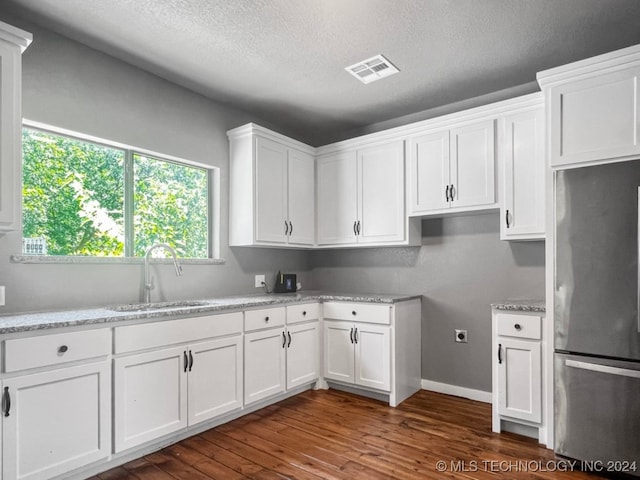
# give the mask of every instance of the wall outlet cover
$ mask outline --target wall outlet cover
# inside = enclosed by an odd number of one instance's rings
[[[458,343],[467,343],[468,341],[468,337],[467,330],[456,329],[455,332],[455,341]]]
[[[265,281],[265,275],[263,274],[261,275],[255,275],[255,288],[262,288]]]

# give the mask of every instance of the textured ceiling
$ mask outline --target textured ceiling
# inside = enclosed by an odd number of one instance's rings
[[[1,0],[6,7],[47,28],[119,58],[207,96],[252,113],[314,145],[343,138],[345,133],[365,126],[535,81],[535,72],[640,42],[640,0],[107,0]],[[345,67],[381,52],[401,70],[400,74],[364,86],[344,71]]]

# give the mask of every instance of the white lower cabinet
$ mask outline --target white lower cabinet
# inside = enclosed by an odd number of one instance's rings
[[[325,346],[325,378],[389,392],[390,388],[390,328],[385,326],[329,320],[325,322],[324,330]]]
[[[368,390],[388,397],[390,405],[394,407],[421,389],[421,302],[419,297],[392,304],[383,304],[367,302],[359,303],[330,301],[323,304],[323,377],[330,383],[340,384],[349,388]]]
[[[228,412],[242,406],[242,340],[240,335],[232,337],[152,351],[114,359],[115,417],[115,451],[119,452]]]
[[[347,302],[303,303],[244,311],[132,324],[110,328],[71,329],[43,335],[3,337],[0,347],[3,359],[1,386],[2,407],[1,458],[3,480],[38,480],[71,475],[75,478],[117,465],[136,448],[149,448],[150,442],[169,442],[191,433],[190,427],[226,415],[241,416],[243,407],[262,400],[275,401],[284,393],[301,391],[322,379],[322,357],[325,361],[324,378],[389,395],[389,402],[393,407],[420,389],[420,299],[392,304],[354,303]],[[324,358],[321,349],[321,324],[324,312]]]
[[[245,405],[279,394],[296,387],[313,383],[319,378],[319,337],[318,304],[309,304],[284,307],[256,310],[245,312],[245,329],[264,328],[245,334],[245,358],[244,362],[245,374]],[[268,324],[271,328],[265,328]]]
[[[319,324],[316,320],[312,322],[287,326],[286,372],[286,388],[291,389],[295,387],[311,383],[317,380],[320,376],[319,367]]]
[[[115,329],[115,352],[122,355],[114,359],[114,441],[116,453],[178,431],[201,422],[242,407],[242,313],[223,314],[120,327]],[[175,345],[166,345],[172,341],[191,341]]]
[[[115,453],[119,452],[181,429],[187,426],[187,377],[184,368],[186,364],[182,347],[176,347],[114,359],[114,375]]]
[[[193,359],[188,374],[188,425],[192,425],[215,417],[241,407],[242,403],[242,385],[243,363],[242,337],[238,335],[233,337],[209,341],[191,346],[189,352]]]
[[[543,377],[544,365],[542,353],[545,347],[543,325],[544,313],[493,311],[494,346],[493,379],[493,431],[499,432],[504,429],[526,434],[527,431],[518,432],[517,425],[523,425],[537,432],[539,440],[544,443],[545,437],[545,426],[543,420],[543,402],[544,398]]]
[[[110,427],[111,419],[110,370],[107,360],[93,363],[47,371],[4,379],[2,383],[3,397],[2,441],[3,464],[2,469],[4,479],[48,479],[110,456]]]
[[[286,385],[285,363],[286,357],[286,337],[283,328],[275,328],[266,330],[245,334],[245,378],[244,397],[246,405],[285,391]]]
[[[541,353],[540,342],[528,340],[518,340],[500,337],[499,341],[498,356],[498,377],[499,381],[498,392],[498,411],[500,415],[536,422],[541,422]]]

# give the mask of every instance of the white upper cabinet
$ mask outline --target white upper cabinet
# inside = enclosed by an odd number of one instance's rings
[[[363,149],[357,152],[358,166],[358,213],[356,229],[359,243],[402,242],[405,237],[404,150],[404,142],[399,141],[388,144]]]
[[[318,245],[393,245],[407,244],[414,240],[408,230],[405,209],[404,141],[400,140],[357,149],[341,150],[319,157],[317,161],[318,229]]]
[[[450,172],[451,186],[449,191],[450,207],[455,208],[473,207],[494,204],[496,200],[495,189],[495,120],[488,120],[452,129],[450,135],[451,144],[450,149]]]
[[[309,247],[315,244],[315,178],[314,153],[315,149],[253,124],[249,124],[228,132],[230,143],[230,246],[276,246]]]
[[[545,235],[545,184],[544,139],[544,109],[542,103],[535,107],[505,115],[502,121],[502,170],[501,240],[522,240],[543,239]]]
[[[634,46],[538,73],[538,80],[545,93],[548,125],[547,129],[550,164],[553,167],[609,161],[634,156],[640,155],[640,123],[638,119],[640,108],[638,85],[640,73],[640,46]]]
[[[475,122],[457,127],[432,131],[414,136],[410,139],[409,146],[410,153],[409,157],[410,167],[409,177],[410,193],[410,215],[423,215],[447,213],[452,210],[459,211],[496,207],[495,176],[495,121],[490,119]]]
[[[289,229],[287,211],[287,148],[282,144],[256,136],[255,141],[255,190],[256,194],[255,211],[255,224],[256,228],[255,237],[256,242],[273,242],[286,243],[286,233]]]
[[[357,160],[355,151],[335,153],[317,160],[317,189],[318,209],[317,213],[318,245],[355,244],[357,237]]]
[[[309,154],[297,150],[289,149],[288,154],[288,216],[290,224],[288,235],[289,244],[310,245],[315,244],[315,164],[314,157]]]
[[[411,142],[410,173],[411,213],[424,212],[449,208],[448,188],[450,184],[449,179],[449,130],[414,137]]]
[[[21,102],[21,54],[33,40],[31,34],[4,23],[0,21],[0,172],[0,233],[13,230],[19,230],[21,226],[20,206],[21,196],[21,129],[22,125]]]

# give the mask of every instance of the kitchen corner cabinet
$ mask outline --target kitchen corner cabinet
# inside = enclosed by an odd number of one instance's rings
[[[327,381],[388,394],[390,405],[396,406],[421,388],[420,371],[420,304],[419,299],[390,305],[379,305],[339,302],[326,302],[323,306],[324,365],[323,374]]]
[[[245,311],[245,386],[245,406],[297,387],[310,384],[319,379],[319,319],[318,315],[319,303]]]
[[[242,313],[232,313],[120,327],[115,328],[115,345],[117,357],[114,361],[114,433],[116,453],[177,431],[242,407]]]
[[[347,151],[340,150],[317,157],[318,239],[318,246],[344,245],[354,246],[361,245],[398,245],[411,243],[405,212],[405,164],[404,141],[396,141]]]
[[[548,123],[549,152],[550,166],[557,167],[616,160],[628,157],[637,157],[640,153],[640,96],[637,91],[640,80],[640,45],[623,49],[538,73],[538,80],[545,94]]]
[[[228,131],[230,143],[230,246],[258,245],[271,246],[312,247],[315,242],[315,178],[314,149],[253,124]]]
[[[32,41],[32,35],[5,23],[0,21],[0,172],[0,233],[21,229],[20,207],[21,199],[21,172],[22,152],[21,131],[22,127],[21,96],[22,74],[21,54]]]
[[[495,120],[491,119],[413,136],[409,141],[409,162],[410,208],[409,215],[415,216],[491,208],[496,206],[495,177]]]
[[[544,349],[543,325],[544,315],[539,313],[502,311],[493,311],[493,342],[494,350],[493,373],[493,431],[500,432],[503,428],[509,430],[510,425],[517,424],[537,429],[539,441],[544,442],[542,411],[543,389],[543,368],[542,353]]]
[[[107,328],[82,332],[45,335],[5,340],[5,377],[2,382],[2,470],[4,479],[48,479],[109,457],[111,449],[111,388],[110,367],[107,359],[111,346],[111,334]],[[70,363],[79,360],[86,360],[85,364],[79,365]]]
[[[507,114],[499,121],[502,127],[501,144],[502,175],[501,234],[501,240],[528,240],[545,239],[545,167],[544,144],[544,107],[541,105]]]

